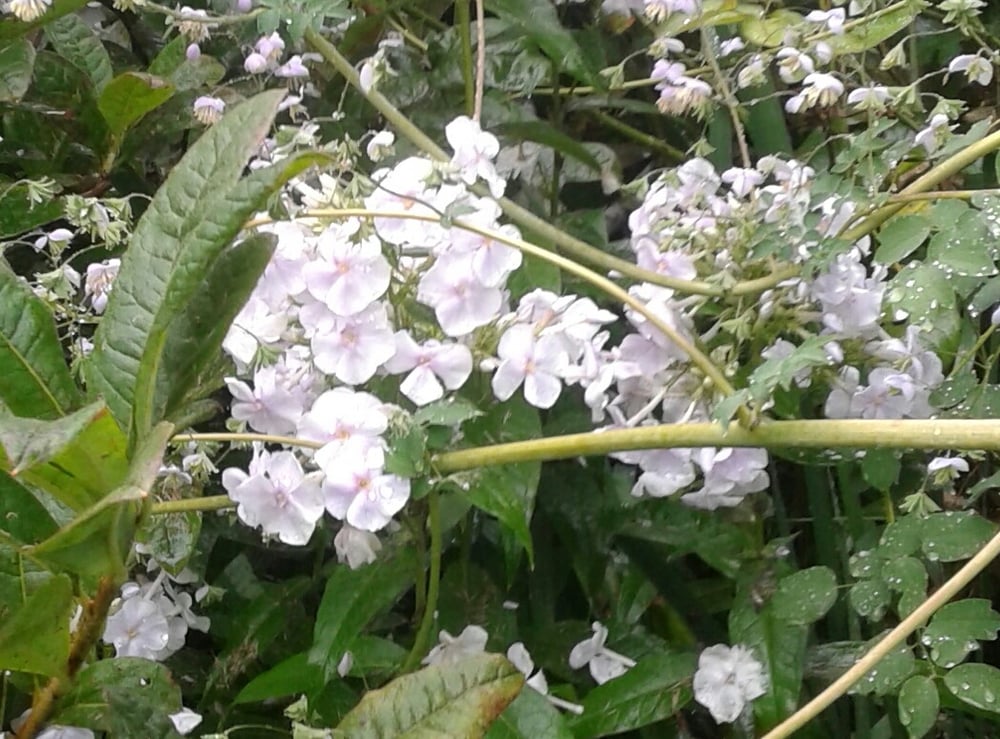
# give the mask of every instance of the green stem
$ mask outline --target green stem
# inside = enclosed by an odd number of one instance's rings
[[[464,87],[466,115],[472,117],[475,107],[475,83],[473,69],[473,61],[471,37],[471,22],[469,0],[457,0],[454,5],[455,26],[457,26],[460,42],[462,62],[461,67]]]
[[[726,429],[715,423],[668,424],[628,429],[612,429],[486,446],[441,453],[432,459],[433,468],[444,474],[494,465],[531,461],[545,461],[590,456],[603,456],[615,451],[696,447],[758,447],[776,449],[821,449],[825,450],[871,448],[930,450],[1000,450],[1000,421],[990,419],[880,420],[851,419],[843,420],[820,420],[762,421],[752,431],[732,424]]]
[[[685,153],[658,138],[636,128],[601,110],[589,111],[590,115],[608,127],[613,129],[651,150],[659,153],[666,157],[670,163],[677,164],[683,163],[686,159]]]
[[[256,433],[183,433],[172,437],[170,442],[176,445],[194,441],[209,442],[259,442],[301,447],[311,449],[318,449],[325,445],[320,442],[294,437]]]
[[[741,157],[742,166],[747,169],[752,168],[745,130],[739,114],[740,104],[728,83],[728,79],[719,66],[715,53],[715,45],[716,37],[714,31],[710,32],[704,25],[701,29],[702,51],[715,76],[718,89],[722,96],[724,104],[728,110],[731,118]]]
[[[236,503],[227,495],[218,495],[205,497],[163,501],[153,503],[150,508],[150,515],[160,515],[172,513],[195,512],[204,512],[228,509],[236,507]]]
[[[427,650],[437,610],[440,585],[443,534],[441,523],[439,493],[433,488],[427,496],[428,508],[428,526],[430,530],[430,569],[424,613],[412,648],[400,671],[406,673],[415,669]]]

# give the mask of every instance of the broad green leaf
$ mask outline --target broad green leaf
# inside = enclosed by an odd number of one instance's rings
[[[486,734],[484,739],[574,739],[574,734],[570,729],[566,718],[541,694],[532,688],[525,688],[492,725]]]
[[[901,454],[895,450],[879,449],[867,449],[860,464],[863,477],[866,482],[874,488],[887,493],[897,481],[901,468]]]
[[[955,291],[950,278],[940,270],[928,264],[912,263],[899,271],[889,284],[886,294],[886,313],[900,319],[905,318],[909,324],[925,328],[927,340],[936,348],[953,341],[959,334],[960,323],[956,305]]]
[[[46,492],[73,510],[81,510],[119,485],[124,480],[128,467],[126,452],[126,438],[105,408],[81,434],[49,463],[25,470],[18,476],[24,481]]]
[[[337,567],[327,582],[317,614],[312,648],[309,653],[309,662],[322,668],[326,680],[333,679],[337,674],[337,667],[345,652],[350,650],[354,642],[371,619],[394,604],[412,582],[416,565],[404,551],[394,557],[377,560],[356,570],[343,566]]]
[[[926,217],[919,215],[908,214],[894,217],[885,224],[877,233],[878,247],[875,252],[875,258],[879,263],[888,265],[903,260],[924,243],[931,231],[931,225]]]
[[[453,396],[429,404],[415,411],[412,419],[418,424],[428,426],[457,426],[466,421],[483,414],[473,403],[461,397]]]
[[[64,211],[61,199],[48,200],[40,203],[32,201],[29,195],[28,186],[24,184],[0,186],[0,238],[7,238],[17,236],[61,218]],[[5,268],[0,264],[0,270]]]
[[[800,27],[803,21],[803,16],[791,10],[780,8],[762,17],[749,15],[740,21],[740,35],[748,41],[759,46],[768,47],[782,46],[788,27]]]
[[[407,478],[419,477],[425,471],[427,435],[426,430],[408,418],[401,417],[393,420],[385,436],[386,442],[388,447],[385,459],[385,472]]]
[[[28,40],[18,39],[0,46],[0,103],[15,102],[21,99],[27,91],[31,83],[35,54],[35,48]]]
[[[665,719],[681,710],[692,698],[691,680],[696,668],[696,655],[677,653],[656,655],[642,659],[623,675],[591,690],[583,701],[584,713],[570,720],[573,735],[579,739],[587,739],[639,728]]]
[[[57,526],[51,515],[33,493],[6,473],[0,473],[0,532],[4,532],[21,544],[30,544],[40,541],[55,532]]]
[[[919,551],[921,545],[922,525],[922,519],[916,516],[905,516],[887,525],[883,532],[875,552],[880,559],[890,560],[909,555]]]
[[[152,75],[135,72],[125,72],[111,80],[102,90],[98,99],[98,107],[113,134],[119,136],[138,122],[142,117],[162,104],[174,94],[174,88],[168,81]]]
[[[913,557],[906,556],[890,560],[884,565],[882,577],[891,590],[899,593],[899,598],[896,610],[900,618],[908,615],[920,605],[926,596],[928,577],[926,569],[921,561]]]
[[[55,569],[69,572],[92,580],[106,575],[123,580],[126,574],[125,563],[132,546],[136,529],[145,506],[149,500],[149,492],[161,465],[165,448],[174,430],[172,424],[160,423],[143,441],[132,459],[125,482],[41,543],[25,549],[25,553]]]
[[[960,700],[979,709],[996,713],[1000,711],[1000,670],[990,665],[973,663],[959,665],[944,675],[944,682],[949,691]]]
[[[985,278],[998,274],[995,261],[998,256],[994,241],[987,232],[981,214],[975,211],[969,211],[949,228],[940,231],[932,237],[928,247],[926,263],[950,275]]]
[[[0,466],[14,476],[53,459],[76,439],[90,425],[103,414],[105,410],[102,403],[93,403],[73,413],[53,421],[26,418],[0,413],[0,446],[5,456],[0,458]]]
[[[487,0],[486,9],[508,23],[538,46],[556,65],[582,82],[604,89],[606,80],[599,74],[598,65],[594,64],[569,31],[561,23],[551,0]]]
[[[892,595],[888,585],[880,579],[864,580],[853,584],[848,594],[848,599],[851,606],[859,615],[874,621],[880,620],[891,602]]]
[[[501,655],[480,654],[455,663],[435,665],[397,679],[380,689],[367,693],[335,730],[334,736],[346,739],[413,739],[446,736],[450,739],[478,739],[521,691],[524,681],[523,675]]]
[[[90,393],[103,395],[117,421],[132,434],[134,404],[138,388],[143,394],[134,415],[141,421],[137,433],[145,433],[153,425],[153,395],[169,326],[199,287],[217,258],[239,231],[247,216],[283,181],[280,175],[262,169],[250,176],[254,185],[237,184],[246,162],[268,130],[283,95],[282,91],[265,92],[235,107],[222,120],[205,132],[173,169],[137,225],[106,310],[94,338],[95,347],[84,366]],[[293,176],[294,168],[281,170],[281,175]]]
[[[157,383],[156,415],[169,417],[180,409],[184,402],[196,399],[188,395],[219,355],[222,343],[233,320],[245,304],[272,256],[276,243],[275,235],[262,233],[253,235],[221,253],[193,295],[186,309],[177,314],[170,326],[164,347],[162,364]]]
[[[24,604],[12,614],[5,614],[0,627],[0,669],[54,676],[59,676],[64,673],[69,650],[69,625],[74,605],[72,584],[67,576],[57,576],[48,580],[32,593]]]
[[[817,566],[796,572],[781,579],[770,604],[779,618],[795,625],[805,625],[820,620],[833,605],[838,595],[836,575],[829,567]]]
[[[80,671],[69,690],[56,704],[51,723],[85,728],[95,732],[106,732],[108,737],[155,739],[176,739],[180,736],[168,716],[182,709],[181,692],[167,668],[155,661],[131,657],[119,657],[92,662]]]
[[[740,3],[733,0],[705,0],[701,6],[701,12],[692,16],[684,13],[672,13],[661,23],[657,25],[657,33],[662,35],[673,36],[686,32],[696,31],[701,28],[740,23],[749,20],[759,18],[764,12],[761,6],[751,3]]]
[[[485,467],[472,474],[468,489],[463,486],[461,492],[477,507],[497,517],[514,535],[517,541],[528,553],[530,559],[534,556],[529,527],[540,476],[540,462],[526,462]],[[463,427],[464,441],[473,446],[536,439],[542,434],[538,412],[518,396],[506,402],[494,404],[485,414],[469,421]]]
[[[257,676],[242,688],[234,700],[236,704],[255,702],[315,691],[324,685],[323,670],[308,661],[308,652],[301,652],[291,656]]]
[[[45,25],[45,35],[57,52],[88,75],[98,91],[102,90],[112,79],[114,74],[110,58],[102,43],[91,28],[77,14],[68,14]]]
[[[969,653],[979,648],[979,640],[995,640],[1000,629],[1000,615],[992,609],[990,601],[984,599],[968,598],[944,605],[933,617],[921,636],[921,643],[930,650],[931,659],[940,666],[948,668],[962,662]]]
[[[49,23],[62,16],[76,11],[85,6],[88,0],[54,0],[44,14],[34,21],[28,23],[22,22],[8,15],[4,16],[0,24],[0,41],[17,38],[24,36],[34,29]]]
[[[905,727],[910,739],[919,739],[931,731],[937,720],[939,709],[939,695],[933,679],[920,675],[915,675],[907,680],[901,687],[898,698],[898,713],[900,722]]]
[[[921,9],[921,3],[899,3],[887,12],[868,18],[860,18],[859,22],[850,24],[850,28],[843,33],[830,35],[824,39],[837,55],[854,54],[872,49],[908,27]]]
[[[930,515],[922,520],[922,549],[927,558],[934,561],[951,562],[963,560],[971,557],[982,548],[996,532],[996,525],[984,517],[972,511],[964,512],[949,511]]]
[[[14,415],[51,419],[65,414],[79,402],[79,393],[66,364],[51,311],[4,262],[0,259],[0,377],[4,378],[0,386],[0,399]]]
[[[407,656],[408,651],[395,642],[381,637],[362,634],[354,643],[350,651],[353,658],[352,665],[346,674],[353,677],[366,678],[373,674],[391,675],[397,673]]]

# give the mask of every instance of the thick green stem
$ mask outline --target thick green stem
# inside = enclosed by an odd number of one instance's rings
[[[822,449],[826,450],[870,448],[934,450],[1000,450],[1000,420],[870,420],[850,419],[846,420],[817,420],[763,421],[751,431],[733,424],[726,429],[715,423],[668,424],[630,429],[614,429],[472,448],[439,454],[433,460],[433,467],[443,474],[493,465],[530,461],[541,461],[603,455],[624,450],[700,447],[759,447],[775,449]]]
[[[236,507],[236,503],[227,495],[219,495],[205,497],[163,501],[153,503],[150,508],[150,515],[160,515],[172,513],[195,512],[204,512],[228,509]]]
[[[475,86],[471,37],[471,22],[469,0],[457,0],[454,5],[455,25],[458,31],[461,49],[461,67],[465,98],[465,105],[466,115],[472,117],[475,107]]]
[[[428,507],[428,525],[430,536],[430,569],[424,613],[412,648],[401,669],[404,674],[415,669],[427,650],[436,616],[440,585],[443,531],[441,523],[439,493],[432,489],[427,497]]]

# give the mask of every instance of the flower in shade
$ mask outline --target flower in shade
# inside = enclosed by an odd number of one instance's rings
[[[717,644],[702,651],[693,681],[694,700],[707,708],[717,723],[731,723],[737,720],[748,704],[765,693],[768,687],[762,664],[755,658],[749,648],[739,645],[731,647],[723,644]]]
[[[225,109],[225,102],[220,98],[209,96],[200,96],[195,101],[193,107],[194,117],[203,124],[208,125],[214,124],[220,120]]]
[[[51,4],[51,0],[10,0],[6,7],[7,11],[11,13],[19,20],[25,22],[32,22],[38,19],[46,13]]]

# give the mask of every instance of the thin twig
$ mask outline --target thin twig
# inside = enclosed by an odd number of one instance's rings
[[[473,119],[478,123],[481,117],[485,78],[485,56],[486,50],[484,8],[484,0],[476,0],[476,14],[477,42],[475,95],[473,111]]]

